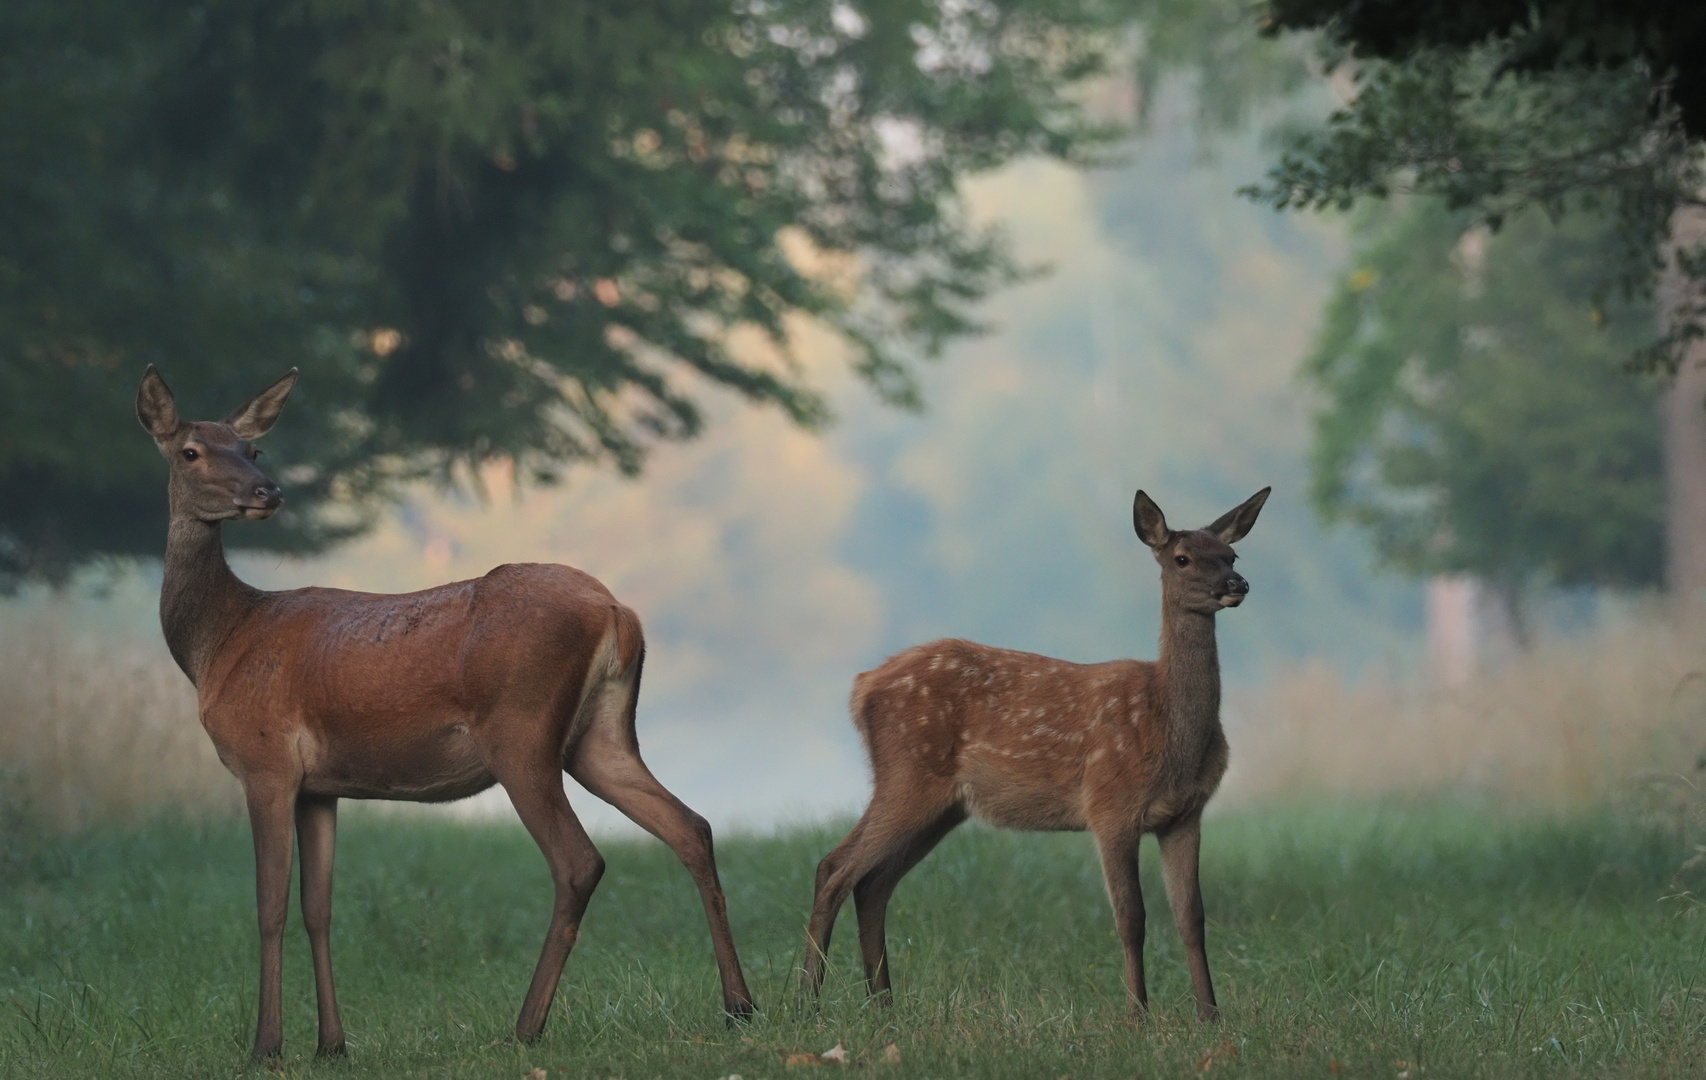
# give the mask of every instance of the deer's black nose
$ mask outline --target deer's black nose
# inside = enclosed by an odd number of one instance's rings
[[[1234,575],[1226,582],[1226,587],[1228,594],[1239,595],[1247,595],[1249,591],[1249,583],[1240,576]]]
[[[253,494],[258,503],[266,509],[276,509],[283,501],[281,492],[276,483],[269,480],[254,487]]]

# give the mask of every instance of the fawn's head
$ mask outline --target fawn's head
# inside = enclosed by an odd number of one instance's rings
[[[1240,604],[1249,591],[1249,583],[1232,568],[1236,556],[1231,546],[1249,533],[1272,488],[1266,487],[1203,529],[1182,531],[1170,530],[1160,509],[1142,489],[1137,492],[1134,503],[1134,526],[1139,538],[1152,550],[1162,572],[1164,602],[1175,603],[1197,613],[1208,614]]]
[[[212,522],[238,518],[259,519],[269,517],[283,501],[277,484],[256,464],[261,452],[252,443],[271,428],[281,411],[298,375],[295,368],[219,422],[179,420],[171,391],[151,363],[140,384],[136,404],[137,417],[169,464],[168,494],[172,516]]]

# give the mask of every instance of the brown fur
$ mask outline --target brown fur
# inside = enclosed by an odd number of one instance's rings
[[[639,619],[594,578],[571,567],[538,564],[502,565],[481,578],[395,596],[316,587],[267,593],[237,580],[223,556],[219,527],[226,518],[269,516],[281,500],[275,484],[258,469],[252,444],[275,420],[294,381],[294,372],[220,423],[178,422],[169,391],[151,366],[138,395],[138,415],[170,464],[171,517],[161,598],[162,626],[172,654],[197,688],[202,722],[223,761],[244,787],[255,840],[262,965],[254,1057],[275,1056],[282,1046],[280,965],[293,837],[300,843],[303,911],[316,973],[320,1053],[342,1053],[344,1036],[333,988],[329,949],[332,860],[338,798],[454,801],[501,783],[550,866],[557,894],[549,932],[516,1028],[523,1040],[540,1035],[580,920],[605,865],[566,800],[563,770],[669,845],[692,873],[707,911],[727,1013],[743,1016],[752,1009],[728,925],[708,825],[659,784],[640,758],[633,722],[645,648]]]
[[[1137,875],[1138,839],[1148,831],[1160,837],[1167,888],[1187,951],[1200,1013],[1206,1020],[1217,1012],[1206,961],[1197,861],[1201,812],[1226,771],[1229,750],[1219,720],[1219,671],[1214,632],[1214,613],[1241,602],[1249,587],[1232,569],[1232,543],[1247,534],[1269,492],[1264,490],[1203,531],[1175,532],[1141,491],[1133,511],[1137,531],[1162,566],[1163,610],[1160,657],[1156,662],[1125,660],[1085,665],[953,639],[913,647],[855,678],[849,709],[871,760],[874,783],[870,805],[848,837],[825,857],[818,869],[804,973],[806,991],[817,992],[835,918],[850,891],[855,899],[866,975],[873,995],[887,995],[891,985],[884,931],[886,904],[899,880],[953,828],[971,816],[1008,829],[1091,831],[1096,836],[1126,957],[1126,981],[1136,1007],[1147,1005],[1142,960],[1144,913]]]

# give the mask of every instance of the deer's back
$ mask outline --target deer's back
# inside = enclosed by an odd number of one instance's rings
[[[549,713],[566,727],[589,683],[627,669],[642,646],[638,619],[589,574],[551,563],[502,565],[483,577],[404,594],[382,594],[316,587],[264,595],[256,612],[219,651],[211,678],[203,681],[203,718],[217,746],[241,742],[247,760],[287,757],[309,775],[344,776],[343,793],[382,795],[390,775],[424,776],[433,792],[392,792],[393,797],[456,797],[491,783],[478,763],[478,726]],[[356,762],[363,771],[380,762],[382,776],[355,776]],[[284,740],[284,750],[268,754],[264,742]]]

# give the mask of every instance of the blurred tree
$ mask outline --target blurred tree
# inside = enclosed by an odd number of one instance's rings
[[[1372,5],[1340,0],[1269,0],[1263,24],[1268,30],[1321,29],[1330,65],[1347,60],[1355,95],[1321,127],[1289,133],[1279,164],[1250,194],[1280,207],[1348,208],[1359,199],[1412,191],[1438,196],[1493,228],[1526,207],[1539,207],[1555,218],[1576,207],[1607,215],[1615,225],[1598,289],[1650,295],[1663,267],[1677,210],[1705,207],[1699,138],[1706,126],[1706,9],[1637,0],[1631,4],[1586,0],[1482,4],[1451,0]],[[1634,343],[1640,362],[1673,369],[1706,310],[1697,300],[1670,320],[1660,340]],[[1697,277],[1706,271],[1706,260],[1691,245],[1682,262]]]
[[[956,179],[1029,153],[1091,161],[1115,133],[1082,109],[1078,84],[1098,72],[1141,4],[1056,0],[814,2],[810,0],[449,0],[431,5],[375,0],[13,0],[0,7],[0,583],[62,575],[92,558],[156,553],[165,510],[152,449],[129,420],[137,373],[158,362],[190,416],[217,416],[293,363],[306,375],[270,450],[283,464],[291,514],[234,542],[307,551],[364,526],[376,495],[404,476],[451,476],[459,465],[508,456],[524,479],[547,483],[572,461],[605,462],[632,473],[655,441],[692,437],[703,424],[696,397],[719,385],[815,426],[826,413],[790,351],[789,317],[818,319],[850,342],[856,368],[887,402],[917,404],[910,362],[975,329],[971,305],[1017,272],[996,234],[968,222]],[[775,347],[768,359],[730,350],[732,330],[758,327]]]
[[[1465,571],[1482,576],[1520,614],[1516,599],[1534,584],[1651,586],[1663,576],[1663,497],[1656,379],[1631,377],[1623,362],[1632,346],[1650,336],[1650,305],[1626,301],[1607,307],[1599,293],[1606,250],[1616,244],[1613,224],[1579,214],[1554,225],[1538,212],[1519,213],[1496,235],[1433,199],[1413,199],[1363,215],[1352,269],[1331,301],[1304,376],[1323,396],[1312,454],[1312,497],[1322,514],[1366,527],[1383,559],[1413,574]]]
[[[1608,0],[1427,0],[1414,4],[1369,4],[1343,0],[1268,0],[1263,24],[1271,31],[1321,30],[1330,64],[1347,59],[1353,97],[1320,128],[1296,133],[1267,182],[1249,192],[1278,206],[1348,206],[1360,198],[1408,190],[1437,195],[1492,228],[1529,206],[1556,217],[1581,208],[1612,223],[1595,293],[1660,299],[1654,334],[1630,339],[1633,364],[1675,373],[1663,408],[1667,577],[1679,614],[1706,618],[1706,284],[1706,181],[1701,142],[1706,133],[1706,7],[1646,0],[1613,3]]]
[[[1504,67],[1519,75],[1635,66],[1663,87],[1684,128],[1695,137],[1706,135],[1706,9],[1662,0],[1412,0],[1406,3],[1369,3],[1358,0],[1268,0],[1262,22],[1270,33],[1285,30],[1324,30],[1331,40],[1361,56],[1401,62],[1432,49],[1467,51],[1497,42],[1504,46]]]

